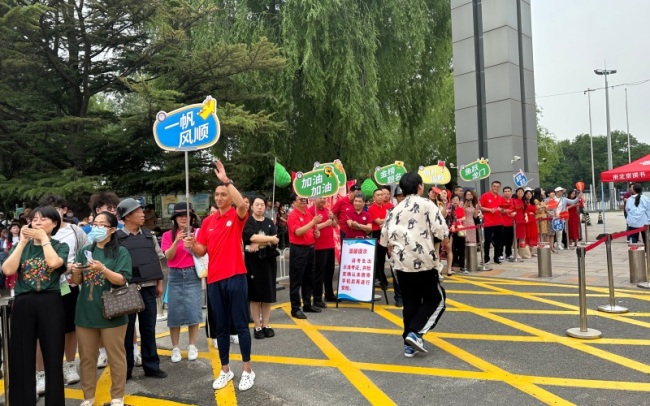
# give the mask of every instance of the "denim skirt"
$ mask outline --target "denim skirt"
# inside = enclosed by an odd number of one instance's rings
[[[168,327],[173,327],[188,326],[198,324],[202,321],[202,299],[203,297],[201,279],[197,277],[196,272],[194,267],[186,268],[169,268],[168,287],[168,316],[167,323]]]

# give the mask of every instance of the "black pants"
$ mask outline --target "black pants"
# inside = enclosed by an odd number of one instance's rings
[[[440,283],[437,269],[418,272],[408,272],[398,271],[396,272],[402,292],[403,304],[403,317],[404,327],[403,338],[405,338],[411,331],[422,335],[434,328],[446,308],[445,302],[446,296],[445,290]]]
[[[207,293],[207,288],[205,292],[206,296],[206,300],[207,310],[205,327],[206,333],[206,337],[212,339],[217,339],[216,322],[215,316],[212,310],[212,306],[210,304],[210,297]],[[231,319],[230,328],[230,335],[237,335],[237,330],[234,325]]]
[[[452,262],[456,262],[460,268],[465,268],[465,236],[461,237],[454,233],[452,243],[452,252],[453,258]]]
[[[510,226],[511,227],[503,226],[502,229],[502,235],[503,247],[500,251],[499,251],[502,256],[504,247],[505,248],[505,257],[509,257],[509,256],[513,255],[512,246],[513,248],[514,234],[514,227]]]
[[[381,235],[381,230],[376,230],[371,233],[372,238],[375,238],[377,241],[376,245],[375,258],[374,277],[380,281],[381,290],[385,290],[388,285],[387,278],[385,274],[385,261],[387,252],[387,248],[379,244],[379,242]]]
[[[36,400],[35,353],[37,339],[39,340],[43,356],[45,375],[46,373],[45,405],[60,406],[65,404],[63,373],[63,367],[65,316],[61,293],[57,292],[28,293],[18,295],[15,299],[11,319],[10,349],[9,356],[10,390],[10,404],[15,405],[35,405]]]
[[[290,293],[291,309],[292,313],[301,309],[301,295],[304,306],[311,306],[311,300],[313,289],[313,284],[315,264],[315,251],[313,246],[303,246],[294,244],[290,244],[290,268],[289,272],[290,284]]]
[[[157,351],[155,332],[157,312],[156,291],[156,286],[142,287],[140,292],[146,308],[141,312],[129,315],[129,321],[125,337],[125,344],[127,363],[127,375],[131,375],[134,367],[133,342],[133,338],[135,330],[135,325],[136,317],[138,318],[141,343],[141,347],[142,365],[145,373],[153,373],[159,370],[159,366],[160,360]]]
[[[498,225],[499,226],[492,226],[484,228],[484,244],[483,249],[484,261],[487,263],[490,259],[489,252],[491,243],[494,245],[494,250],[495,262],[502,251],[502,226]]]
[[[315,268],[313,294],[315,303],[323,301],[323,287],[324,291],[325,297],[330,298],[334,298],[333,287],[333,279],[335,267],[335,252],[334,248],[329,249],[315,250]]]

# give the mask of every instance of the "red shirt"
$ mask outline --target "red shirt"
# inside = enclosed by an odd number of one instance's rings
[[[514,218],[510,215],[515,209],[515,200],[517,200],[512,197],[508,200],[502,197],[502,205],[501,207],[505,210],[509,210],[509,212],[502,213],[502,225],[505,227],[513,227],[513,222]],[[522,208],[523,210],[523,205]]]
[[[386,217],[388,209],[389,211],[393,206],[389,203],[385,203],[380,205],[374,202],[368,209],[368,213],[372,216],[372,231],[377,231],[381,229],[381,226],[374,222],[375,219],[380,219],[384,220]]]
[[[241,248],[243,228],[247,221],[248,215],[240,219],[235,208],[230,208],[226,213],[221,214],[217,212],[207,217],[203,222],[196,239],[197,242],[207,247],[207,254],[209,255],[208,270],[208,283],[214,283],[231,277],[237,275],[247,273],[244,262]]]
[[[348,212],[354,212],[354,208],[353,203],[348,196],[341,198],[339,198],[333,207],[332,211],[337,217],[339,226],[340,226],[342,231],[347,234],[349,231],[346,221],[348,218]]]
[[[354,222],[356,222],[362,225],[366,225],[372,223],[372,216],[367,212],[362,210],[359,214],[354,210],[348,213],[348,219]],[[367,233],[365,231],[358,229],[350,229],[346,234],[346,238],[363,238],[367,237]]]
[[[315,239],[315,250],[333,249],[335,248],[334,237],[334,228],[330,225],[320,229],[320,236]],[[317,215],[321,215],[323,219],[320,224],[321,224],[329,220],[329,210],[324,207],[322,209],[318,209],[315,204],[308,208],[308,210],[314,217]]]
[[[287,220],[289,235],[289,240],[291,244],[303,245],[307,246],[314,245],[315,241],[314,234],[314,227],[310,228],[307,232],[300,236],[296,236],[296,230],[311,222],[314,216],[307,209],[304,213],[295,208],[290,213]]]
[[[498,209],[493,213],[487,211],[483,211],[484,223],[484,227],[498,226],[502,224],[502,218],[500,211],[498,210],[503,202],[503,197],[499,195],[495,195],[491,192],[487,192],[482,195],[480,200],[480,204],[482,208],[491,209]]]

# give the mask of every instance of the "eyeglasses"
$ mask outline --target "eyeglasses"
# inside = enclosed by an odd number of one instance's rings
[[[112,227],[109,225],[99,224],[93,223],[92,226],[97,227],[103,228],[105,229],[109,229]]]

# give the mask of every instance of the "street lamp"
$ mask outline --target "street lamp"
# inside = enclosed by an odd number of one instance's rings
[[[604,76],[605,80],[606,100],[606,112],[607,134],[607,142],[608,164],[608,169],[610,170],[613,168],[612,157],[611,130],[610,124],[609,103],[608,84],[608,80],[607,76],[615,74],[618,72],[615,70],[599,69],[595,69],[594,71],[596,75]],[[614,183],[610,181],[609,185],[610,193],[611,210],[615,209],[616,198],[615,194]]]
[[[631,161],[630,137],[629,124],[628,105],[627,88],[625,88],[625,97],[626,117],[626,125],[627,139],[628,159],[628,163],[632,162]]]
[[[594,156],[593,153],[593,145],[592,122],[592,118],[591,109],[590,94],[593,90],[588,88],[585,92],[588,96],[589,120],[589,134],[590,138],[591,160],[592,184],[590,189],[591,193],[591,199],[592,209],[594,206],[596,201],[595,190],[596,185],[595,184]]]

